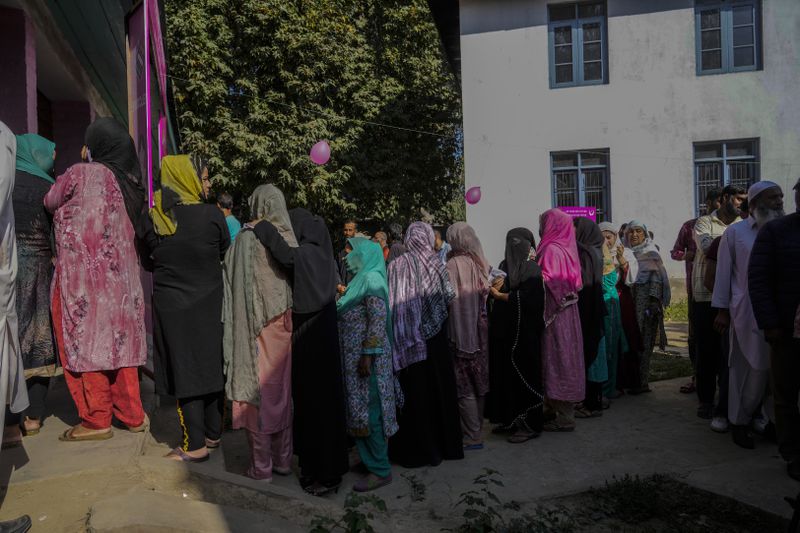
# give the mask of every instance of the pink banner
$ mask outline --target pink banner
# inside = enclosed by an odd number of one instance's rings
[[[129,70],[129,100],[130,132],[134,141],[142,170],[142,174],[148,182],[148,199],[152,199],[152,181],[151,168],[148,164],[147,151],[148,143],[150,139],[147,114],[148,100],[147,91],[149,76],[148,48],[145,37],[145,12],[141,5],[130,14],[128,20]]]
[[[145,0],[149,7],[148,12],[151,35],[150,35],[158,80],[159,90],[161,97],[162,109],[166,109],[167,105],[166,93],[167,79],[167,71],[162,32],[160,24],[160,17],[157,0]]]
[[[167,141],[167,121],[166,117],[163,112],[159,113],[158,129],[159,163],[167,153],[168,148]]]
[[[570,206],[563,206],[558,208],[568,214],[574,218],[581,217],[587,218],[591,220],[596,223],[597,222],[596,218],[597,209],[594,207]]]

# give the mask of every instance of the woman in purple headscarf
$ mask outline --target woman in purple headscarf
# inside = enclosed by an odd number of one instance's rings
[[[400,430],[390,439],[389,452],[392,460],[407,468],[438,465],[441,460],[463,459],[462,437],[460,429],[456,382],[452,359],[448,351],[447,336],[448,306],[455,294],[445,267],[434,249],[434,232],[428,224],[416,221],[407,228],[404,241],[407,252],[395,259],[388,267],[388,277],[394,336],[392,344],[394,369],[404,393],[405,402],[398,419]]]
[[[541,240],[536,259],[541,268],[545,284],[545,327],[542,346],[543,371],[547,403],[556,417],[545,424],[544,431],[573,431],[575,427],[574,404],[583,400],[585,396],[585,367],[583,353],[583,340],[578,305],[578,293],[582,287],[581,269],[572,218],[558,209],[550,209],[540,216],[540,230]]]
[[[451,349],[455,355],[455,365],[464,444],[466,450],[483,449],[482,433],[484,400],[489,390],[488,357],[488,321],[486,304],[489,291],[489,268],[480,242],[474,230],[466,223],[460,222],[452,225],[447,232],[447,241],[451,244],[452,250],[446,267],[455,291],[455,297],[451,303],[448,326]]]

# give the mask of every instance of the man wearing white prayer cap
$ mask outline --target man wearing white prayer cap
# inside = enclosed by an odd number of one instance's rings
[[[800,411],[797,406],[800,388],[800,339],[793,337],[794,318],[800,303],[800,179],[795,186],[795,201],[799,211],[765,223],[760,229],[750,255],[748,282],[749,295],[756,321],[770,346],[770,359],[776,428],[779,452],[788,463],[787,470],[790,477],[800,481]],[[757,204],[768,195],[768,191],[762,191],[757,198]]]
[[[721,239],[717,257],[716,276],[711,306],[719,310],[713,327],[721,333],[728,329],[730,347],[727,360],[729,368],[728,417],[731,425],[733,441],[739,446],[750,449],[754,448],[754,441],[750,429],[755,420],[756,431],[764,432],[767,418],[762,408],[768,385],[770,368],[769,347],[762,332],[758,328],[748,292],[748,266],[751,252],[760,228],[770,220],[783,216],[783,192],[778,184],[768,181],[761,181],[751,186],[748,191],[749,217],[728,227]]]

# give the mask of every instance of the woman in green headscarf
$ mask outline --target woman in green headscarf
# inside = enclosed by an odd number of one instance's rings
[[[272,184],[258,186],[248,200],[253,220],[242,229],[226,255],[224,264],[225,294],[223,309],[224,334],[223,341],[227,396],[232,402],[233,429],[246,429],[251,451],[251,464],[245,475],[254,479],[271,480],[273,472],[284,476],[291,472],[292,448],[292,318],[292,293],[287,273],[260,241],[252,229],[258,222],[265,220],[271,223],[290,247],[297,248],[297,243],[282,192]]]
[[[17,297],[16,306],[19,323],[19,337],[31,407],[6,423],[16,425],[22,417],[21,428],[26,435],[34,435],[39,432],[50,379],[56,372],[56,354],[54,346],[50,313],[50,286],[53,275],[52,218],[44,206],[44,198],[51,186],[55,181],[52,175],[56,153],[54,143],[36,134],[17,135],[16,180],[13,192],[13,202],[18,250],[18,273],[16,285]]]
[[[156,393],[177,397],[183,432],[183,445],[174,449],[169,455],[171,459],[193,462],[208,460],[208,449],[217,447],[221,436],[224,381],[222,339],[223,276],[221,260],[230,244],[230,237],[224,216],[216,206],[205,203],[210,187],[207,165],[200,159],[183,154],[163,157],[161,164],[161,188],[155,194],[155,207],[151,210],[145,239],[151,251],[153,266],[154,343],[155,349],[154,360]]]
[[[344,295],[337,303],[337,308],[346,397],[348,431],[354,437],[361,459],[369,474],[354,485],[353,490],[360,492],[370,491],[392,483],[392,478],[388,455],[388,438],[398,431],[395,406],[395,383],[391,351],[392,325],[389,309],[389,295],[385,263],[381,246],[362,237],[347,240],[351,250],[345,260],[349,269],[354,275]]]

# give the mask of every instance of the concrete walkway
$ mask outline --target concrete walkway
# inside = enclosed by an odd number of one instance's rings
[[[295,476],[275,478],[271,485],[241,477],[249,457],[243,432],[231,431],[224,434],[223,447],[205,464],[189,466],[165,460],[160,457],[179,442],[180,434],[174,408],[168,402],[153,412],[152,436],[135,435],[119,429],[112,440],[93,443],[60,443],[56,437],[76,419],[62,381],[53,388],[50,404],[60,406],[57,415],[48,418],[40,435],[24,439],[24,448],[3,451],[0,460],[3,481],[10,481],[0,513],[0,520],[27,513],[34,519],[34,531],[85,531],[88,525],[97,531],[143,531],[157,528],[161,531],[202,531],[184,520],[187,514],[208,517],[206,531],[239,531],[242,524],[257,524],[253,530],[285,530],[291,522],[303,530],[315,514],[336,514],[357,476],[349,473],[341,491],[323,500],[303,494]],[[718,493],[787,517],[792,513],[782,497],[796,495],[800,486],[788,477],[775,445],[758,438],[756,450],[744,450],[734,445],[729,434],[712,433],[707,422],[695,417],[696,397],[677,392],[685,378],[654,383],[652,394],[617,399],[602,418],[580,421],[575,433],[549,434],[520,445],[512,445],[487,431],[484,451],[469,452],[465,460],[409,471],[395,466],[393,484],[376,493],[388,504],[390,514],[382,519],[381,531],[412,531],[451,526],[458,511],[453,508],[460,494],[472,488],[472,481],[485,467],[499,471],[506,486],[496,492],[502,499],[535,502],[600,486],[615,476],[669,473],[697,487]],[[410,477],[425,486],[425,500],[412,502]],[[685,352],[676,338],[675,351]],[[167,528],[172,513],[175,527]],[[115,508],[129,510],[115,515]]]

